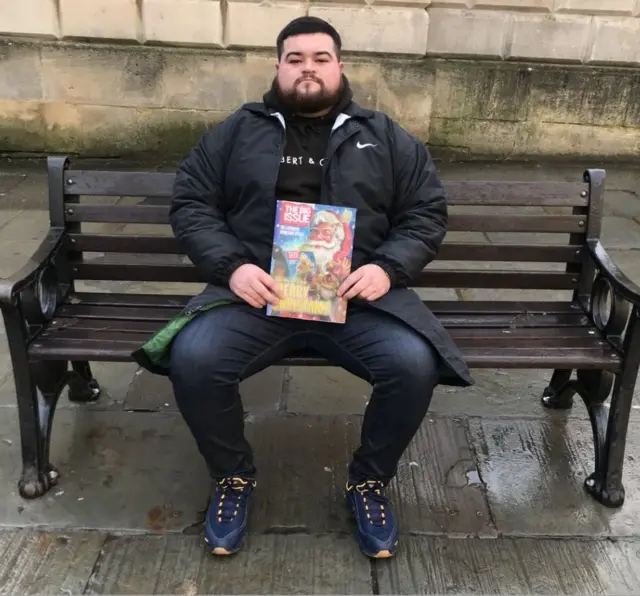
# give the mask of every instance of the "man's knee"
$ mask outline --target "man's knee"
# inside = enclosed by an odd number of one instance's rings
[[[431,389],[437,385],[439,379],[438,354],[431,344],[424,338],[412,330],[407,330],[403,337],[401,342],[397,343],[397,349],[391,350],[387,364],[389,373],[409,390],[414,387],[425,389]]]
[[[223,351],[223,345],[217,339],[216,334],[211,331],[213,323],[207,315],[201,315],[186,325],[178,334],[174,340],[171,349],[171,358],[170,363],[171,377],[195,381],[205,379],[209,379],[214,372],[220,369],[218,363]]]

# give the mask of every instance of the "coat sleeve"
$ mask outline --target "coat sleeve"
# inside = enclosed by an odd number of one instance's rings
[[[232,137],[235,117],[231,116],[204,134],[186,159],[179,165],[176,175],[170,212],[170,221],[174,234],[182,248],[206,281],[216,285],[227,285],[232,272],[242,264],[254,262],[245,246],[238,240],[226,222],[224,194],[225,155]]]
[[[380,265],[390,277],[392,286],[401,286],[406,285],[421,272],[424,267],[435,258],[445,236],[448,219],[446,197],[434,163],[427,148],[414,137],[393,122],[392,135],[394,148],[395,194],[391,211],[389,215],[391,227],[388,237],[371,256],[368,262]]]

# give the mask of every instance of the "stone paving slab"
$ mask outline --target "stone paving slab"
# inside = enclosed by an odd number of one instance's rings
[[[389,494],[395,506],[402,532],[440,534],[451,536],[496,536],[496,531],[491,518],[475,459],[467,439],[467,424],[460,420],[427,418],[402,458],[396,475],[389,488]]]
[[[588,414],[580,398],[576,396],[573,409],[566,411],[553,411],[543,407],[539,400],[552,375],[552,370],[472,369],[472,376],[477,384],[466,388],[440,386],[436,388],[429,410],[430,415],[443,416],[480,416],[490,418],[514,417],[539,418],[588,418]],[[363,414],[371,393],[370,384],[339,368],[295,367],[287,371],[288,380],[286,384],[283,398],[288,412],[308,414]],[[640,418],[640,383],[637,383],[634,395],[635,403],[632,413],[634,419]]]
[[[104,553],[87,587],[87,594],[368,594],[372,593],[371,570],[368,560],[359,552],[356,542],[351,536],[339,535],[312,536],[308,535],[262,535],[248,534],[243,550],[232,557],[221,559],[205,554],[200,536],[170,536],[122,537],[109,540],[104,547]]]
[[[350,532],[349,517],[344,504],[343,491],[351,455],[359,443],[360,417],[297,416],[259,418],[247,426],[247,437],[252,444],[258,470],[258,485],[251,515],[251,527],[256,531]],[[467,441],[465,425],[455,420],[435,419],[426,422],[417,434],[400,463],[398,473],[390,487],[394,502],[398,503],[398,515],[401,531],[458,535],[495,535],[474,461]]]
[[[583,490],[584,478],[593,471],[593,446],[590,425],[585,420],[550,419],[546,421],[528,420],[495,420],[478,418],[470,420],[471,439],[479,464],[480,476],[486,487],[488,501],[498,531],[503,535],[584,536],[639,536],[637,521],[640,508],[640,472],[636,464],[640,457],[640,426],[632,423],[627,440],[627,456],[623,479],[627,498],[622,508],[610,509],[599,504]]]
[[[636,594],[640,583],[639,546],[637,542],[617,543],[607,541],[539,540],[528,539],[466,540],[455,540],[432,537],[404,537],[396,558],[385,564],[375,565],[380,594],[606,594]]]
[[[98,379],[101,389],[101,394],[98,401],[87,404],[78,404],[67,401],[67,390],[64,391],[59,401],[57,409],[66,409],[117,410],[122,409],[126,394],[133,380],[138,365],[133,362],[90,362],[93,375]],[[0,370],[6,359],[6,368],[4,373],[0,378],[0,407],[16,405],[15,387],[8,354],[0,348]],[[3,327],[0,323],[0,334],[4,333]]]
[[[210,489],[209,474],[182,419],[178,414],[99,411],[77,409],[58,411],[54,423],[51,460],[61,471],[60,483],[40,499],[24,500],[17,493],[17,483],[21,470],[20,446],[17,416],[14,409],[4,408],[0,421],[0,526],[44,526],[56,528],[77,528],[152,531],[180,531],[200,521],[208,500]]]
[[[133,379],[126,394],[124,405],[124,410],[161,411],[173,410],[178,411],[171,383],[167,377],[152,374],[144,369],[139,369],[133,374]],[[282,398],[283,385],[285,381],[285,367],[275,366],[266,369],[243,381],[240,385],[240,393],[242,397],[244,409],[248,412],[259,412],[276,411],[280,406]]]
[[[602,233],[601,240],[604,246],[608,249],[636,249],[640,248],[640,225],[632,219],[626,217],[608,216],[603,219]]]
[[[106,537],[99,533],[48,533],[23,530],[17,531],[0,531],[0,595],[25,594],[82,594]]]

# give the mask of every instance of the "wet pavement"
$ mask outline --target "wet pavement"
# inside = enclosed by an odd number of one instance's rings
[[[200,532],[210,487],[206,469],[179,414],[167,379],[139,370],[133,362],[92,364],[105,393],[94,405],[75,405],[61,398],[53,429],[52,460],[62,473],[59,485],[37,501],[24,501],[15,489],[20,470],[17,412],[5,339],[0,345],[0,594],[153,593],[341,593],[527,594],[531,593],[634,594],[640,585],[640,403],[639,385],[629,434],[625,478],[627,499],[622,509],[610,510],[596,503],[583,491],[582,481],[592,470],[593,450],[588,416],[579,400],[570,412],[544,411],[538,400],[550,376],[548,371],[475,370],[476,386],[466,389],[439,387],[425,422],[408,449],[390,489],[402,530],[401,548],[393,561],[370,562],[359,553],[341,497],[349,457],[358,442],[362,414],[371,391],[367,384],[339,369],[274,367],[246,381],[242,387],[247,413],[247,434],[253,446],[260,475],[245,549],[229,560],[212,559],[203,552]],[[0,169],[0,276],[8,275],[23,263],[47,230],[46,180],[40,163],[17,162]],[[603,240],[618,265],[640,284],[640,168],[610,167]],[[573,180],[582,167],[490,164],[442,164],[443,177],[523,178]],[[110,283],[100,290],[175,292],[172,285]],[[443,292],[435,297],[465,299],[481,298],[482,291]]]

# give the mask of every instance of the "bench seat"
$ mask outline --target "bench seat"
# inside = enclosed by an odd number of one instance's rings
[[[619,370],[622,356],[612,348],[579,305],[567,302],[472,302],[434,301],[427,304],[445,325],[471,368],[559,368],[563,366],[573,368]],[[120,361],[129,359],[129,354],[182,309],[190,297],[181,296],[99,293],[75,293],[58,309],[56,316],[30,346],[29,353],[33,359],[61,359],[75,360],[85,358],[95,361]],[[321,365],[327,362],[315,353],[293,353],[281,365]]]

